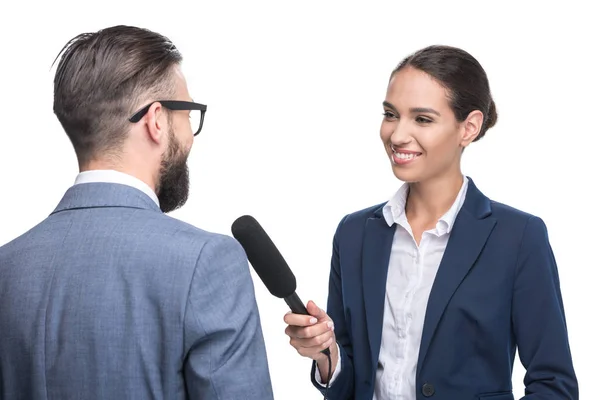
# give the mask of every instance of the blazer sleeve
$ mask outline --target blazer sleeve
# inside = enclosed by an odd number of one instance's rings
[[[513,329],[517,344],[520,359],[526,370],[524,381],[525,393],[523,400],[543,399],[548,400],[575,400],[579,398],[577,380],[572,362],[557,267],[552,249],[549,242],[547,228],[543,221],[537,217],[531,217],[526,224],[518,257],[514,287],[512,311]]]
[[[341,228],[346,218],[345,216],[338,226],[334,236],[329,283],[329,289],[327,307],[327,313],[334,323],[334,330],[339,348],[339,362],[341,362],[341,372],[331,384],[328,393],[328,399],[335,400],[345,400],[354,398],[354,372],[352,342],[351,344],[349,333],[344,314],[344,307],[343,303],[339,245]],[[326,389],[315,380],[316,362],[312,361],[311,380],[314,386],[324,395]]]
[[[265,400],[273,399],[272,389],[261,324],[254,292],[254,288],[244,250],[233,238],[223,235],[216,235],[203,246],[197,261],[194,275],[191,282],[184,321],[184,344],[187,352],[184,356],[184,376],[188,398],[208,400],[234,399]]]

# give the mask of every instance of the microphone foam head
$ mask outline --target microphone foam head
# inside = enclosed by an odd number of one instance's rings
[[[296,279],[283,257],[270,238],[258,222],[251,216],[246,215],[236,219],[233,223],[231,228],[233,236],[243,247],[250,263],[271,294],[280,298],[284,298],[293,294],[296,289]]]

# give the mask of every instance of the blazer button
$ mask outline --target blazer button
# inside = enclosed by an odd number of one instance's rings
[[[426,397],[432,397],[435,392],[434,386],[432,384],[426,383],[422,386],[422,394]]]

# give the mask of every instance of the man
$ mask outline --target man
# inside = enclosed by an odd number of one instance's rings
[[[182,206],[188,197],[187,159],[195,136],[200,132],[206,106],[192,102],[180,66],[181,54],[165,36],[135,27],[117,26],[94,33],[80,34],[66,45],[57,68],[54,84],[54,111],[73,144],[81,172],[52,214],[30,231],[0,248],[0,397],[4,399],[269,399],[273,397],[261,325],[246,257],[240,245],[230,237],[200,230],[163,214]]]

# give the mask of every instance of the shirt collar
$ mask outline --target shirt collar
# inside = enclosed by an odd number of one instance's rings
[[[404,225],[408,223],[405,212],[407,196],[409,188],[408,183],[404,183],[394,195],[386,204],[383,208],[382,213],[387,224],[391,226],[395,223]],[[459,192],[454,202],[450,208],[438,221],[436,225],[436,230],[438,235],[450,233],[459,212],[465,200],[468,186],[468,179],[463,175],[463,183]]]

